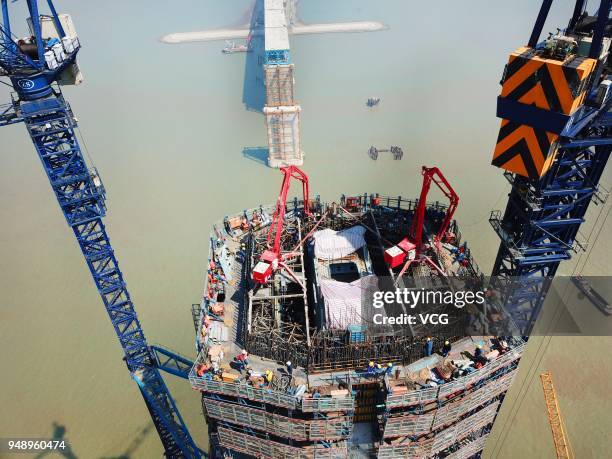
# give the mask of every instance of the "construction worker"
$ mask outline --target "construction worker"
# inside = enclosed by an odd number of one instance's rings
[[[379,374],[383,374],[384,372],[384,370],[381,364],[376,364],[376,373]]]
[[[366,370],[368,376],[372,376],[376,374],[376,370],[375,363],[372,361],[370,361]]]
[[[274,376],[273,372],[269,369],[268,368],[265,372],[265,381],[268,386],[272,383]]]
[[[489,360],[485,357],[483,348],[482,344],[478,344],[475,350],[474,357],[474,362],[480,366],[484,366],[488,361]]]
[[[293,373],[293,369],[292,362],[287,360],[286,365],[287,374],[291,377]]]
[[[431,337],[427,337],[425,347],[425,355],[427,356],[431,356],[433,352],[433,342]]]
[[[452,347],[449,340],[446,340],[444,343],[443,348],[442,346],[441,354],[443,357],[447,357],[450,352],[452,348]]]
[[[242,350],[240,354],[239,354],[235,357],[235,361],[239,364],[240,371],[245,370],[248,365],[248,353],[246,350]]]
[[[386,373],[387,375],[391,375],[393,371],[394,367],[393,363],[389,362],[387,365],[386,369]]]

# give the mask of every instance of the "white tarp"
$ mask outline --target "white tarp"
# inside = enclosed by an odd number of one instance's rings
[[[335,231],[330,229],[326,229],[315,232],[313,235],[315,242],[315,256],[320,259],[327,260],[338,259],[350,255],[365,245],[365,240],[364,236],[366,229],[362,226],[355,226],[348,229],[340,231]]]
[[[373,275],[369,275],[349,283],[340,282],[330,279],[320,279],[320,289],[325,301],[326,324],[327,328],[334,329],[345,329],[350,325],[363,324],[362,297],[368,293],[363,290],[372,290],[372,285],[376,285],[377,278]]]
[[[326,313],[326,327],[332,329],[345,329],[349,324],[361,324],[361,296],[362,294],[360,285],[361,279],[355,281],[350,283],[345,283],[329,279],[320,279],[320,287],[324,298]]]

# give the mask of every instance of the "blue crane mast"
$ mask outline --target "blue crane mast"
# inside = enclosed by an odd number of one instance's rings
[[[612,118],[609,113],[611,104],[610,47],[610,0],[601,0],[597,13],[590,17],[585,10],[585,0],[577,0],[568,26],[538,43],[553,0],[544,0],[527,46],[520,48],[511,55],[502,78],[502,91],[497,104],[497,115],[502,121],[492,164],[502,168],[511,188],[505,212],[493,211],[489,221],[501,239],[491,279],[501,293],[500,299],[511,316],[519,333],[526,336],[531,332],[560,263],[571,258],[573,252],[585,249],[578,232],[590,204],[602,205],[607,197],[599,182],[612,149]]]
[[[29,35],[19,39],[12,33],[8,0],[0,0],[2,11],[2,25],[0,29],[0,75],[8,78],[14,91],[11,103],[0,108],[0,126],[21,122],[25,124],[67,222],[74,233],[124,352],[124,359],[132,377],[138,385],[159,435],[167,457],[201,457],[203,454],[194,443],[171,395],[160,374],[160,368],[185,379],[191,362],[164,349],[148,345],[103,222],[106,212],[104,187],[96,170],[88,167],[75,134],[76,120],[58,85],[79,83],[81,78],[76,59],[80,44],[69,15],[58,15],[52,0],[47,0],[50,15],[41,15],[37,0],[27,0]]]

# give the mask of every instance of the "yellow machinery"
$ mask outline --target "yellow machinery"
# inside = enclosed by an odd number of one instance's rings
[[[556,454],[558,459],[565,459],[574,458],[564,424],[560,411],[555,389],[552,380],[552,375],[550,371],[546,371],[540,375],[541,382],[548,414],[549,423],[551,427]]]

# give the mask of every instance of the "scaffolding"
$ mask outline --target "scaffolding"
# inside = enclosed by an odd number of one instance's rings
[[[218,420],[235,424],[252,429],[263,431],[276,436],[299,441],[328,441],[345,439],[351,436],[352,430],[352,420],[350,416],[339,416],[328,419],[317,419],[309,420],[297,419],[268,412],[258,409],[229,403],[204,397],[203,402],[207,415]]]
[[[445,457],[448,459],[465,459],[472,458],[475,454],[483,449],[489,434],[485,434],[478,437],[474,440],[461,442],[460,447],[458,450]]]
[[[268,146],[269,150],[268,163],[271,167],[278,167],[303,164],[303,156],[301,148],[300,133],[300,117],[301,107],[298,105],[287,106],[265,107],[263,110],[265,115],[268,139]]]
[[[447,449],[460,442],[471,434],[480,430],[493,422],[500,403],[498,400],[450,427],[439,432],[432,438],[422,441],[409,442],[406,444],[400,444],[380,445],[378,456],[379,459],[392,459],[400,457],[405,458],[420,458],[433,456]]]
[[[247,454],[253,457],[283,459],[346,459],[348,456],[348,446],[347,442],[339,442],[332,446],[316,445],[301,447],[295,447],[287,445],[261,437],[255,438],[251,435],[223,427],[219,427],[218,432],[219,444],[223,447],[227,448]]]
[[[478,370],[456,380],[436,387],[421,389],[402,394],[392,394],[387,397],[386,404],[387,408],[395,408],[422,404],[435,401],[441,398],[447,397],[454,393],[464,390],[484,380],[500,369],[508,366],[522,356],[526,344],[522,343]]]
[[[400,414],[394,417],[389,417],[385,425],[383,436],[385,438],[421,435],[438,430],[444,426],[452,424],[470,412],[494,399],[508,390],[516,373],[516,368],[495,380],[478,389],[461,399],[445,405],[432,412],[420,415],[416,414]]]
[[[264,67],[266,90],[266,106],[270,107],[287,106],[292,106],[296,105],[294,97],[294,64],[287,65],[268,65]]]

